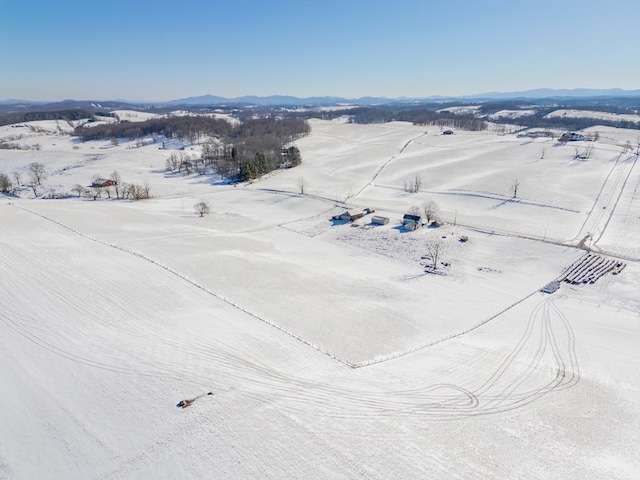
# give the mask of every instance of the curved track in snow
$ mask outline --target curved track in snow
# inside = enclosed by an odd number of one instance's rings
[[[97,324],[81,317],[82,298],[61,299],[60,313],[51,313],[52,320],[36,318],[0,303],[0,319],[4,325],[45,351],[86,367],[107,370],[113,373],[178,380],[198,385],[216,382],[224,389],[242,389],[242,394],[260,402],[276,403],[282,410],[293,413],[315,409],[320,414],[334,417],[363,418],[406,416],[442,420],[500,413],[518,409],[552,392],[570,388],[580,380],[580,371],[575,349],[575,337],[570,324],[558,306],[556,297],[544,296],[532,310],[527,321],[521,324],[522,334],[501,347],[505,353],[498,358],[493,355],[479,358],[470,371],[465,364],[459,364],[447,379],[426,378],[412,381],[410,389],[387,386],[354,370],[339,379],[323,380],[306,375],[296,367],[273,364],[263,356],[264,352],[246,347],[242,331],[229,325],[218,336],[200,335],[170,327],[155,326],[155,320],[141,315],[140,306],[130,306],[121,301],[112,308],[127,330],[127,341],[116,343],[115,325]],[[174,271],[141,255],[92,239],[65,226],[70,231],[99,244],[148,261],[147,271],[159,267],[183,284],[182,290],[195,288],[243,314],[254,315]],[[74,275],[72,270],[42,272],[44,285]],[[423,362],[420,352],[413,355],[406,353],[400,362]],[[108,287],[118,296],[125,296],[127,292],[118,290],[118,281],[109,281]],[[29,270],[18,258],[12,268]],[[64,318],[67,307],[77,318]],[[309,346],[314,346],[279,328],[283,332]],[[384,363],[371,368],[386,369]],[[516,310],[525,310],[523,304]]]

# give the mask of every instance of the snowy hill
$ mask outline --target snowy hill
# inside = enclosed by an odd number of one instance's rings
[[[497,131],[443,133],[438,127],[421,127],[399,122],[373,125],[311,120],[312,134],[297,141],[303,164],[249,184],[231,185],[211,176],[167,174],[163,166],[172,149],[198,155],[200,146],[160,139],[81,142],[70,136],[71,126],[55,121],[0,127],[0,140],[37,148],[0,150],[0,171],[27,183],[27,165],[42,162],[48,174],[36,199],[28,186],[0,198],[0,266],[0,366],[5,415],[0,416],[0,478],[233,478],[378,479],[401,478],[638,478],[640,455],[637,450],[640,398],[640,297],[640,167],[634,150],[640,131],[591,127],[598,140],[561,143],[555,138],[528,138]],[[618,274],[605,274],[593,284],[562,283],[552,295],[539,291],[583,257],[586,249],[625,265]],[[152,198],[141,201],[80,197],[72,189],[117,170],[124,181],[149,185]],[[400,225],[405,212],[436,202],[442,226],[408,231]],[[331,219],[340,212],[376,208],[352,224]],[[430,242],[443,246],[435,271],[427,247]],[[210,204],[211,214],[199,217],[192,207],[201,200]],[[387,225],[374,226],[372,215],[389,218]],[[184,399],[196,399],[187,409],[175,408]],[[124,110],[129,121],[146,118]],[[419,178],[417,192],[406,188]]]

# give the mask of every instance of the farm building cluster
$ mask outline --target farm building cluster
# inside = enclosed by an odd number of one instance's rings
[[[362,218],[375,212],[375,208],[369,207],[361,210],[357,209],[348,209],[341,213],[335,215],[330,219],[335,222],[339,222],[350,223]],[[401,220],[401,224],[404,229],[409,231],[413,231],[425,225],[425,221],[421,215],[406,213]],[[390,223],[390,218],[382,215],[373,215],[370,220],[370,225],[386,225]],[[428,225],[435,227],[440,225],[436,222],[432,222]]]

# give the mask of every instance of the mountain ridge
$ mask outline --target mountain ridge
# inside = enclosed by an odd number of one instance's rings
[[[247,95],[236,97],[225,97],[209,94],[186,97],[166,101],[150,102],[120,100],[116,102],[142,105],[156,105],[160,106],[185,105],[231,105],[236,104],[273,106],[277,105],[306,106],[355,105],[376,105],[394,103],[405,103],[451,101],[476,101],[556,98],[560,99],[575,98],[604,97],[631,97],[640,96],[640,89],[628,90],[619,88],[597,89],[582,88],[566,89],[538,88],[529,90],[509,92],[490,92],[468,95],[451,96],[435,95],[424,97],[400,97],[392,98],[386,97],[366,96],[355,98],[328,96],[299,97],[288,95],[269,95],[265,96]],[[31,106],[55,103],[63,103],[82,102],[75,100],[68,100],[52,102],[48,101],[36,101],[17,99],[0,100],[0,105],[8,106],[13,105],[27,105]],[[83,100],[87,102],[109,103],[117,100]]]

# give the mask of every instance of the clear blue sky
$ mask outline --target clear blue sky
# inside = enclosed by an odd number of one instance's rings
[[[331,95],[349,97],[458,95],[539,88],[640,88],[640,0],[625,0],[207,0],[0,0],[0,99],[56,100],[69,99],[123,99],[139,101],[159,101],[206,94],[225,96],[287,94],[301,97]]]

